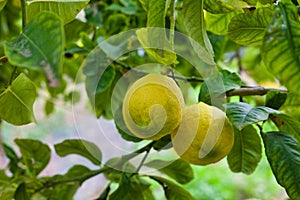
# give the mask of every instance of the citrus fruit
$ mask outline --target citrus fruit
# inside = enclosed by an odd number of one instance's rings
[[[149,74],[135,81],[127,92],[124,98],[122,112],[126,127],[136,136],[140,138],[152,140],[157,140],[170,133],[177,128],[181,121],[182,117],[182,112],[184,104],[184,100],[180,89],[174,80],[166,76],[158,74]]]
[[[217,108],[201,102],[200,103],[192,105],[184,109],[182,121],[180,125],[171,135],[173,146],[176,153],[184,160],[192,164],[199,165],[205,165],[217,162],[226,156],[230,151],[233,145],[234,139],[234,135],[233,128],[231,124],[228,120],[224,112]]]

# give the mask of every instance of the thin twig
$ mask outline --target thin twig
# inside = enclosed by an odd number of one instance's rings
[[[20,0],[21,2],[22,16],[22,28],[23,32],[26,25],[27,21],[26,23],[27,17],[26,5],[27,7],[26,2],[26,0]]]

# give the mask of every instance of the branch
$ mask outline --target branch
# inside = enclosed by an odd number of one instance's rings
[[[27,14],[26,9],[26,0],[20,0],[21,2],[22,16],[22,30],[23,32],[26,25]]]
[[[199,77],[193,76],[189,77],[185,77],[176,75],[172,75],[173,74],[169,75],[165,75],[171,78],[177,79],[178,80],[182,80],[188,82],[200,82],[200,83],[204,82],[204,79],[203,79]],[[113,62],[119,65],[124,69],[129,71],[133,71],[137,73],[145,75],[149,74],[151,73],[140,69],[129,66],[119,61],[115,60]]]
[[[261,95],[266,95],[268,91],[278,91],[286,93],[289,91],[285,89],[270,88],[266,88],[259,86],[255,87],[244,87],[236,89],[229,91],[226,92],[226,96],[228,97],[233,96],[242,96],[240,97],[246,96]]]

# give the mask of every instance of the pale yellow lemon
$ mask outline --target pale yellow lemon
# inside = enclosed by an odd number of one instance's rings
[[[234,135],[233,128],[231,124],[227,118],[224,112],[217,108],[201,102],[199,103],[185,108],[182,121],[180,125],[171,135],[173,146],[176,153],[184,160],[192,164],[199,165],[205,165],[217,162],[229,154],[234,142]]]
[[[174,80],[166,76],[158,74],[148,74],[134,82],[127,92],[124,98],[122,111],[125,124],[128,129],[136,136],[140,138],[152,140],[157,140],[166,135],[169,134],[177,128],[182,119],[182,113],[184,105],[184,100],[180,89]]]

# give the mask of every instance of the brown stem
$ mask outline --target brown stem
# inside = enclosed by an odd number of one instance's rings
[[[228,97],[233,96],[241,96],[241,97],[245,96],[262,95],[266,95],[268,91],[273,91],[288,92],[288,90],[283,89],[271,88],[267,88],[259,86],[255,87],[244,87],[236,89],[229,91],[226,92],[226,96]]]

